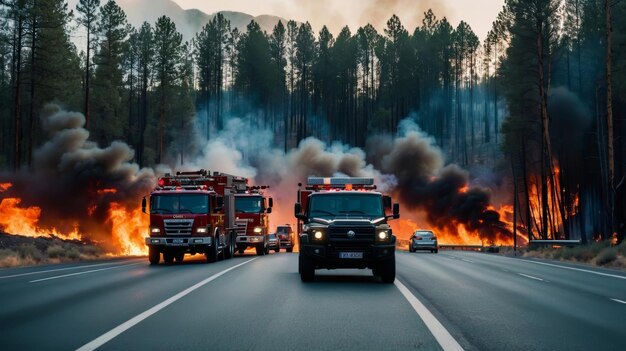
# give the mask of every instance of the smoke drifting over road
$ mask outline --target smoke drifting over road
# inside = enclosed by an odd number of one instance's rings
[[[37,206],[42,210],[37,225],[43,228],[55,228],[61,232],[79,231],[83,238],[108,243],[115,227],[112,211],[124,207],[128,213],[146,219],[138,211],[141,197],[150,193],[156,182],[156,173],[163,173],[169,168],[176,170],[196,170],[201,168],[248,177],[256,185],[269,185],[268,195],[274,197],[275,207],[272,216],[272,226],[293,222],[293,205],[298,182],[306,182],[307,176],[349,176],[374,177],[381,191],[392,194],[402,205],[403,218],[410,218],[419,211],[433,227],[450,229],[462,224],[468,230],[477,231],[482,239],[493,239],[502,233],[499,229],[499,214],[489,209],[490,193],[489,189],[470,185],[469,173],[454,165],[446,165],[441,151],[430,137],[424,134],[415,123],[407,119],[400,124],[398,136],[378,135],[369,139],[365,150],[336,142],[328,144],[312,137],[302,140],[298,147],[286,152],[274,146],[272,131],[252,127],[250,121],[234,118],[229,119],[224,130],[210,140],[198,139],[194,147],[202,151],[195,157],[186,156],[187,161],[184,167],[157,166],[158,172],[148,168],[140,169],[133,161],[134,151],[124,142],[115,142],[103,148],[89,140],[89,132],[83,128],[85,121],[82,114],[64,111],[55,105],[47,105],[42,114],[42,127],[49,140],[35,151],[32,170],[24,170],[14,174],[0,174],[0,183],[7,182],[13,184],[0,192],[1,197],[21,199],[20,207]],[[131,231],[136,245],[142,247],[141,238],[146,234],[136,228],[144,228],[140,218]]]
[[[156,178],[152,169],[139,169],[138,165],[131,162],[134,156],[133,150],[124,142],[115,142],[104,148],[99,147],[89,139],[89,132],[83,128],[86,119],[79,113],[63,111],[56,105],[47,105],[42,112],[41,118],[43,131],[48,136],[48,140],[34,152],[32,171],[24,170],[14,174],[0,174],[0,181],[13,183],[11,187],[1,194],[3,198],[15,197],[21,199],[20,207],[36,206],[41,209],[38,225],[43,228],[55,228],[62,232],[70,232],[76,230],[83,235],[84,239],[107,242],[111,241],[109,237],[111,231],[107,222],[110,210],[113,203],[132,209],[137,208],[139,199],[154,187]]]
[[[206,144],[203,155],[193,162],[195,168],[207,168],[211,170],[228,170],[234,174],[253,176],[255,184],[270,185],[269,194],[274,197],[277,208],[273,215],[273,224],[293,222],[293,206],[297,184],[306,182],[307,176],[359,176],[374,177],[381,191],[393,194],[401,203],[404,209],[403,214],[421,211],[432,226],[449,229],[461,224],[468,230],[477,231],[484,240],[492,240],[503,233],[499,228],[499,214],[490,209],[490,189],[478,186],[470,186],[470,177],[468,172],[455,165],[446,165],[443,154],[432,138],[422,132],[412,120],[407,119],[400,124],[398,135],[377,135],[369,138],[365,150],[337,142],[328,144],[312,137],[302,140],[298,146],[286,153],[272,145],[272,132],[255,130],[239,119],[233,119],[219,136]],[[237,156],[225,162],[207,155],[216,154],[216,150],[231,150],[226,155]]]

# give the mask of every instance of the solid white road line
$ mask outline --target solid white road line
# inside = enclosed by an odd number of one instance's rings
[[[142,262],[138,262],[138,263],[129,264],[116,266],[114,267],[103,268],[99,269],[86,271],[68,274],[57,276],[49,277],[35,280],[29,281],[29,283],[33,283],[45,281],[62,278],[72,276],[80,275],[89,273],[102,271],[120,268],[122,267],[126,267],[135,265],[142,264]]]
[[[460,259],[462,260],[469,263],[473,263],[475,262],[464,258]]]
[[[532,279],[540,281],[544,281],[544,279],[540,278],[525,274],[521,273],[517,273],[518,275],[526,277]]]
[[[452,350],[461,351],[464,349],[460,345],[445,328],[436,318],[410,291],[410,290],[397,279],[395,281],[395,285],[408,301],[426,325],[432,334],[436,339],[442,348],[446,351]]]
[[[534,261],[532,260],[520,260],[522,261],[536,264],[554,267],[571,270],[578,271],[595,274],[598,275],[622,279],[626,280],[626,276],[605,273],[589,270],[572,267],[565,266],[547,263]]]
[[[626,301],[621,300],[612,298],[609,299],[619,303],[626,304]]]
[[[106,333],[77,349],[77,351],[81,351],[94,350],[103,345],[127,330],[166,307],[182,298],[197,289],[203,286],[230,271],[235,269],[256,259],[255,257],[249,260],[224,270],[211,276],[158,304],[123,323],[112,329]]]
[[[84,268],[88,268],[100,266],[117,264],[120,262],[113,262],[111,263],[103,263],[90,265],[86,265],[71,267],[39,271],[24,273],[17,274],[5,276],[0,276],[0,279],[4,279],[9,278],[24,276],[39,274],[54,272],[61,271],[79,269]],[[126,262],[128,261],[123,261]]]

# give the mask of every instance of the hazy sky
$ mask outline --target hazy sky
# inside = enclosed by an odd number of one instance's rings
[[[226,10],[244,12],[255,16],[264,14],[275,15],[303,22],[308,20],[317,32],[325,23],[333,34],[337,35],[341,27],[347,24],[353,32],[360,26],[370,23],[380,30],[384,27],[386,22],[394,13],[399,16],[404,26],[411,32],[421,21],[423,14],[427,9],[432,8],[437,18],[447,17],[454,27],[462,20],[466,21],[480,38],[484,39],[494,20],[504,4],[504,0],[173,0],[185,9],[195,8],[210,14],[219,11]]]

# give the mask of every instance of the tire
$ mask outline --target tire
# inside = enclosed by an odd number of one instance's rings
[[[286,252],[290,253],[293,252],[293,248],[288,248],[287,247]]]
[[[315,267],[311,259],[307,257],[300,253],[299,258],[299,270],[302,283],[303,282],[313,282],[315,275]]]
[[[151,265],[158,265],[160,260],[160,251],[156,248],[152,246],[149,246],[149,261]]]
[[[280,252],[280,248],[276,248],[278,249],[275,249],[275,253],[279,253]]]
[[[183,262],[185,253],[178,253],[174,255],[174,257],[175,261],[179,263],[182,262]]]
[[[411,253],[415,252],[415,251],[410,244],[409,249],[410,254]]]
[[[263,247],[257,246],[256,249],[256,253],[258,256],[262,256],[266,254],[266,249]]]
[[[245,251],[245,249],[239,249],[238,252],[240,255],[243,255]]]
[[[167,252],[163,252],[163,259],[166,264],[169,264],[173,263],[174,259],[174,255],[172,253],[165,251]]]
[[[438,253],[438,249],[435,249],[434,252],[436,255]]]
[[[217,261],[218,257],[218,244],[217,240],[212,240],[214,244],[207,248],[207,250],[205,254],[207,262],[212,263]],[[214,237],[214,239],[217,239],[217,237]]]
[[[264,255],[268,255],[270,251],[269,247],[265,247],[264,250]]]
[[[227,259],[231,259],[234,255],[234,248],[233,235],[231,232],[229,235],[229,239],[228,241],[229,243],[227,248],[225,248],[225,258]]]
[[[377,271],[383,283],[388,284],[394,283],[396,272],[395,255],[392,258],[385,261],[379,263]]]

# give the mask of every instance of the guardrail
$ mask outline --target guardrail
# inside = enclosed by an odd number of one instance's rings
[[[529,246],[578,246],[582,243],[580,239],[576,240],[530,240],[529,242]]]

